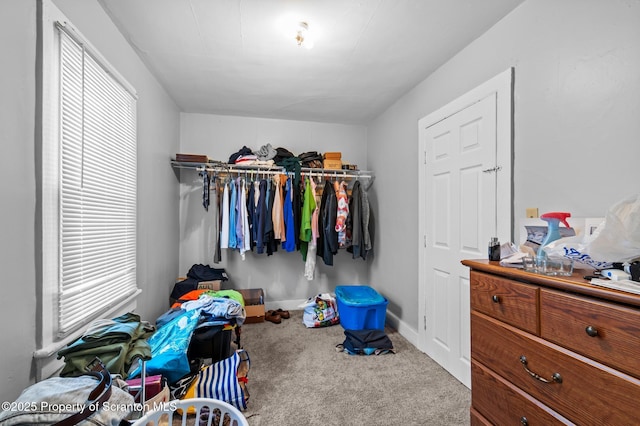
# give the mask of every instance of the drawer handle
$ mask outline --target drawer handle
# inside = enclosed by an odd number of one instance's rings
[[[587,334],[591,337],[597,337],[598,335],[598,330],[594,327],[590,325],[588,326],[587,326],[585,330]]]
[[[497,295],[493,295],[492,297],[492,301],[495,303],[500,303],[500,297]]]
[[[562,376],[557,372],[552,374],[552,378],[550,380],[545,378],[530,370],[527,366],[528,361],[525,355],[520,355],[520,361],[522,364],[525,371],[532,377],[536,379],[545,383],[562,383]]]
[[[521,425],[526,426],[528,426],[528,419],[524,416],[522,416],[520,420]]]

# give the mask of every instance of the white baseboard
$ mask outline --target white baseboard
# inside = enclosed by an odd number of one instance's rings
[[[265,302],[265,310],[267,311],[272,310],[276,310],[280,308],[284,310],[301,310],[303,309],[299,306],[307,300],[305,299],[298,300],[270,301]]]
[[[417,348],[418,344],[418,332],[414,329],[401,320],[394,314],[391,312],[387,312],[386,324],[391,327],[395,329],[414,346]]]

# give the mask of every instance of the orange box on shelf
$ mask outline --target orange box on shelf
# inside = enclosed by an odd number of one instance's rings
[[[325,154],[324,152],[323,158],[326,160],[341,160],[341,152],[326,152]]]
[[[330,169],[341,170],[342,168],[342,160],[325,159],[323,163],[323,168],[326,169]]]

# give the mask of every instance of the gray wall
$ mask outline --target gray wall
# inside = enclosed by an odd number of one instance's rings
[[[515,67],[514,194],[514,217],[523,217],[525,207],[538,207],[540,211],[567,210],[580,217],[602,216],[611,203],[638,191],[640,170],[636,165],[639,156],[640,76],[640,3],[636,0],[529,0],[395,103],[367,128],[366,164],[378,175],[369,195],[377,218],[376,255],[368,268],[344,279],[367,279],[390,299],[389,309],[402,320],[402,325],[416,331],[418,310],[417,266],[417,163],[411,160],[418,150],[417,120],[508,68]],[[7,343],[0,353],[0,400],[12,400],[33,378],[31,354],[35,349],[36,307],[36,255],[39,245],[35,235],[36,208],[34,163],[36,0],[2,0],[0,10],[6,18],[0,28],[0,54],[7,59],[0,70],[0,122],[2,145],[0,190],[3,198],[0,255],[6,299],[0,317],[3,341]],[[57,4],[115,67],[136,87],[139,95],[139,283],[144,292],[138,306],[143,317],[154,318],[166,308],[173,277],[184,272],[178,265],[180,195],[178,181],[167,162],[179,149],[179,114],[177,108],[112,25],[95,0],[57,0]],[[292,297],[308,293],[313,287],[299,286]],[[249,258],[245,265],[233,265],[239,270],[255,263]],[[270,260],[257,259],[258,268]]]
[[[2,152],[0,159],[0,192],[2,199],[0,261],[6,303],[0,311],[0,325],[3,347],[0,353],[0,401],[10,401],[28,384],[31,373],[31,353],[35,350],[36,320],[35,312],[36,292],[35,253],[37,249],[34,226],[36,201],[35,190],[36,186],[34,166],[35,83],[36,1],[6,0],[0,4],[2,16],[11,16],[0,28],[0,56],[12,60],[4,60],[0,72],[0,133]]]
[[[233,250],[223,250],[222,263],[213,264],[212,211],[206,212],[202,205],[202,183],[194,170],[181,170],[180,221],[180,271],[184,276],[193,264],[201,263],[225,269],[231,279],[224,287],[233,288],[264,288],[267,308],[273,307],[294,308],[307,298],[321,292],[333,291],[336,284],[369,284],[369,260],[354,259],[342,249],[334,261],[334,266],[327,266],[317,257],[315,279],[309,282],[304,276],[304,263],[299,252],[286,253],[282,249],[270,256],[248,252],[243,262],[238,252]],[[180,152],[204,154],[215,160],[228,161],[231,154],[246,146],[254,151],[269,143],[274,147],[284,147],[296,155],[309,151],[329,152],[341,151],[343,161],[358,165],[361,170],[367,170],[367,134],[365,126],[257,118],[183,113],[181,117]]]
[[[5,299],[0,315],[0,327],[4,346],[0,354],[0,401],[11,401],[35,378],[31,356],[36,347],[36,271],[39,267],[36,254],[40,246],[35,230],[37,216],[35,146],[34,142],[36,101],[35,71],[36,67],[36,0],[3,0],[0,4],[0,15],[8,17],[0,28],[0,54],[7,59],[0,70],[0,122],[2,145],[0,189],[2,196],[2,243],[0,247],[0,265],[3,272]],[[179,112],[175,104],[146,68],[95,0],[61,0],[54,2],[115,68],[136,88],[138,95],[138,195],[138,285],[143,291],[137,310],[144,318],[153,320],[168,308],[168,298],[178,267],[178,189],[177,180],[168,162],[177,150],[179,139]]]
[[[514,222],[524,217],[526,207],[537,207],[541,211],[568,211],[577,217],[603,217],[608,207],[620,199],[639,192],[640,122],[640,2],[620,0],[528,0],[404,96],[370,125],[368,139],[368,164],[378,175],[371,195],[377,205],[379,221],[377,255],[371,267],[371,279],[390,299],[390,308],[414,332],[418,326],[418,245],[422,238],[416,234],[419,219],[417,215],[418,162],[405,160],[418,151],[418,120],[511,66],[515,68],[514,107]]]

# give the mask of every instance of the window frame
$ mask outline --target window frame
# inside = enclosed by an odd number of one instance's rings
[[[110,317],[136,308],[135,298],[142,292],[134,282],[120,299],[106,303],[103,308],[64,332],[60,332],[58,321],[61,271],[61,238],[62,232],[60,207],[62,164],[60,151],[62,135],[61,125],[62,121],[61,94],[60,36],[58,31],[63,31],[77,43],[81,43],[83,48],[102,69],[107,74],[133,97],[134,144],[137,144],[137,119],[136,104],[137,96],[135,90],[106,60],[49,0],[43,0],[39,22],[38,57],[40,66],[38,75],[40,127],[37,144],[41,166],[39,184],[40,216],[39,233],[42,242],[39,268],[41,272],[39,279],[37,311],[38,320],[37,349],[34,354],[37,380],[50,376],[59,368],[61,361],[55,361],[57,351],[79,336],[90,322],[99,317]],[[137,207],[133,206],[134,238],[133,260],[134,278],[136,274]],[[134,199],[137,188],[136,161],[134,152],[133,168],[134,178]]]

